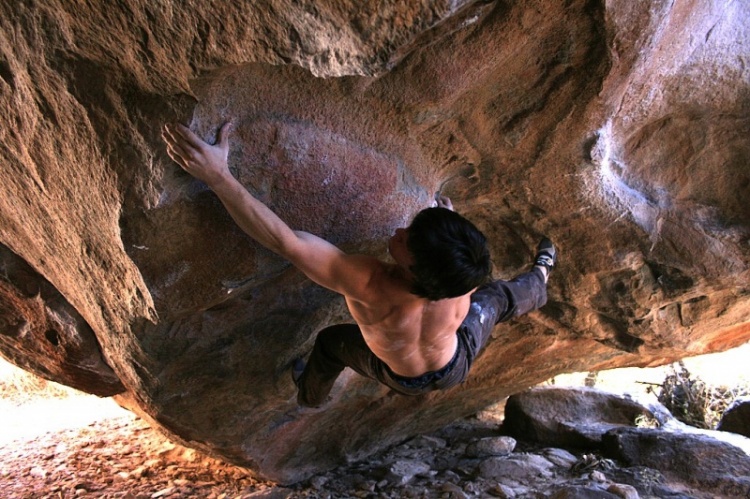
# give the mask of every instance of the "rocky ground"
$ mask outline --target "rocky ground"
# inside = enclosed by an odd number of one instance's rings
[[[273,488],[272,484],[260,482],[252,478],[243,470],[203,456],[196,452],[171,443],[135,416],[126,415],[93,423],[83,428],[64,430],[6,444],[0,451],[0,496],[7,498],[64,498],[84,496],[145,498],[170,497],[232,497]]]
[[[504,413],[505,405],[488,408],[474,417],[462,420],[431,434],[419,436],[354,465],[336,469],[289,487],[253,478],[247,471],[172,443],[133,414],[117,406],[114,401],[88,395],[38,379],[0,361],[0,499],[28,498],[117,497],[134,499],[188,497],[226,499],[251,497],[270,498],[400,498],[404,497],[445,498],[480,497],[520,498],[692,498],[722,497],[714,490],[677,483],[668,466],[656,466],[665,473],[646,467],[629,467],[591,452],[520,442],[502,434],[500,423],[525,427],[536,424]],[[579,393],[572,386],[559,398],[547,396],[538,404],[543,415],[552,414],[569,429],[571,422],[611,421],[629,410],[630,404],[614,396]],[[637,385],[623,381],[635,375],[620,371],[611,375],[624,385],[618,386],[606,372],[599,375],[599,382],[618,392]],[[636,379],[656,382],[664,373],[639,371]],[[706,475],[710,449],[694,457]],[[560,381],[577,386],[584,378],[571,376]],[[572,414],[564,414],[562,407],[584,407],[585,415],[574,409]],[[525,397],[527,407],[536,398]],[[669,444],[664,439],[661,446],[667,451]]]
[[[171,443],[139,419],[129,414],[96,422],[82,428],[57,431],[8,443],[0,448],[0,498],[64,498],[79,497],[136,498],[196,497],[217,499],[247,497],[278,498],[296,497],[451,498],[476,497],[557,498],[716,497],[669,483],[658,471],[645,468],[626,468],[595,455],[558,449],[535,447],[499,434],[496,414],[490,412],[456,423],[433,434],[421,436],[394,447],[361,463],[316,476],[304,483],[286,487],[255,479],[243,470]]]

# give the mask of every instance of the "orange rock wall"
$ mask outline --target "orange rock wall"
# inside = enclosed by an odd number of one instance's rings
[[[119,400],[180,441],[254,470],[261,476],[289,483],[455,419],[561,372],[635,365],[646,366],[736,346],[749,340],[748,254],[750,11],[744,2],[679,1],[621,2],[407,2],[375,8],[366,2],[243,2],[231,4],[140,2],[123,3],[0,2],[0,353],[29,370],[101,396],[119,392]],[[238,179],[293,226],[325,236],[346,250],[385,256],[385,238],[441,191],[490,237],[497,277],[509,277],[527,268],[540,235],[550,235],[562,252],[546,308],[501,327],[464,386],[423,397],[406,399],[348,372],[341,379],[326,411],[298,412],[289,372],[291,360],[309,351],[317,329],[348,318],[340,298],[316,286],[237,229],[214,195],[168,160],[159,130],[166,121],[183,121],[208,140],[229,118],[235,122],[229,161]]]

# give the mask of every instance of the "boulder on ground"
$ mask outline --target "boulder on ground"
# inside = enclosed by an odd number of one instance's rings
[[[746,437],[750,437],[750,397],[737,397],[732,403],[724,412],[716,429],[720,431],[732,432]]]
[[[589,387],[571,388],[546,386],[533,388],[510,397],[506,403],[503,431],[520,439],[536,441],[551,445],[585,448],[597,448],[606,432],[616,427],[635,427],[640,418],[647,418],[651,420],[663,419],[666,410],[649,408],[624,395],[613,394]]]
[[[687,432],[640,428],[618,428],[608,432],[602,439],[602,450],[604,455],[630,466],[644,466],[658,470],[668,478],[672,478],[723,497],[748,497],[750,493],[750,455],[740,448],[711,436],[708,432]]]

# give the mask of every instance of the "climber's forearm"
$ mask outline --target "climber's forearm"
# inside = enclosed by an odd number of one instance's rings
[[[254,197],[235,179],[230,176],[223,176],[209,184],[225,206],[237,224],[247,233],[264,246],[288,260],[313,281],[322,286],[356,300],[368,296],[367,288],[373,274],[379,267],[372,258],[359,255],[348,255],[332,244],[317,236],[303,231],[294,231],[264,204]]]
[[[253,196],[230,174],[225,174],[213,179],[208,186],[215,192],[239,227],[265,247],[278,254],[285,256],[286,250],[298,236],[293,230],[263,203]]]

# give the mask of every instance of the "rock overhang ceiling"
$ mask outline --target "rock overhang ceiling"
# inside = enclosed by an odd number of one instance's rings
[[[742,2],[651,2],[625,5],[602,2],[467,2],[407,3],[375,9],[367,4],[266,2],[252,5],[128,4],[71,6],[64,2],[3,6],[0,54],[2,141],[0,349],[6,357],[34,372],[96,394],[112,394],[177,439],[282,481],[292,481],[466,414],[562,371],[663,363],[687,355],[727,349],[750,339],[748,300],[749,70],[748,7]],[[183,121],[209,140],[226,119],[235,122],[230,163],[239,180],[296,227],[323,235],[350,251],[384,255],[384,238],[441,191],[490,237],[498,278],[525,269],[539,235],[549,234],[561,249],[561,262],[551,282],[549,304],[541,311],[502,327],[462,388],[415,399],[402,398],[354,375],[343,376],[326,411],[299,413],[288,369],[292,359],[307,352],[318,328],[348,319],[340,299],[310,283],[235,227],[215,196],[169,161],[159,135],[164,121]]]

